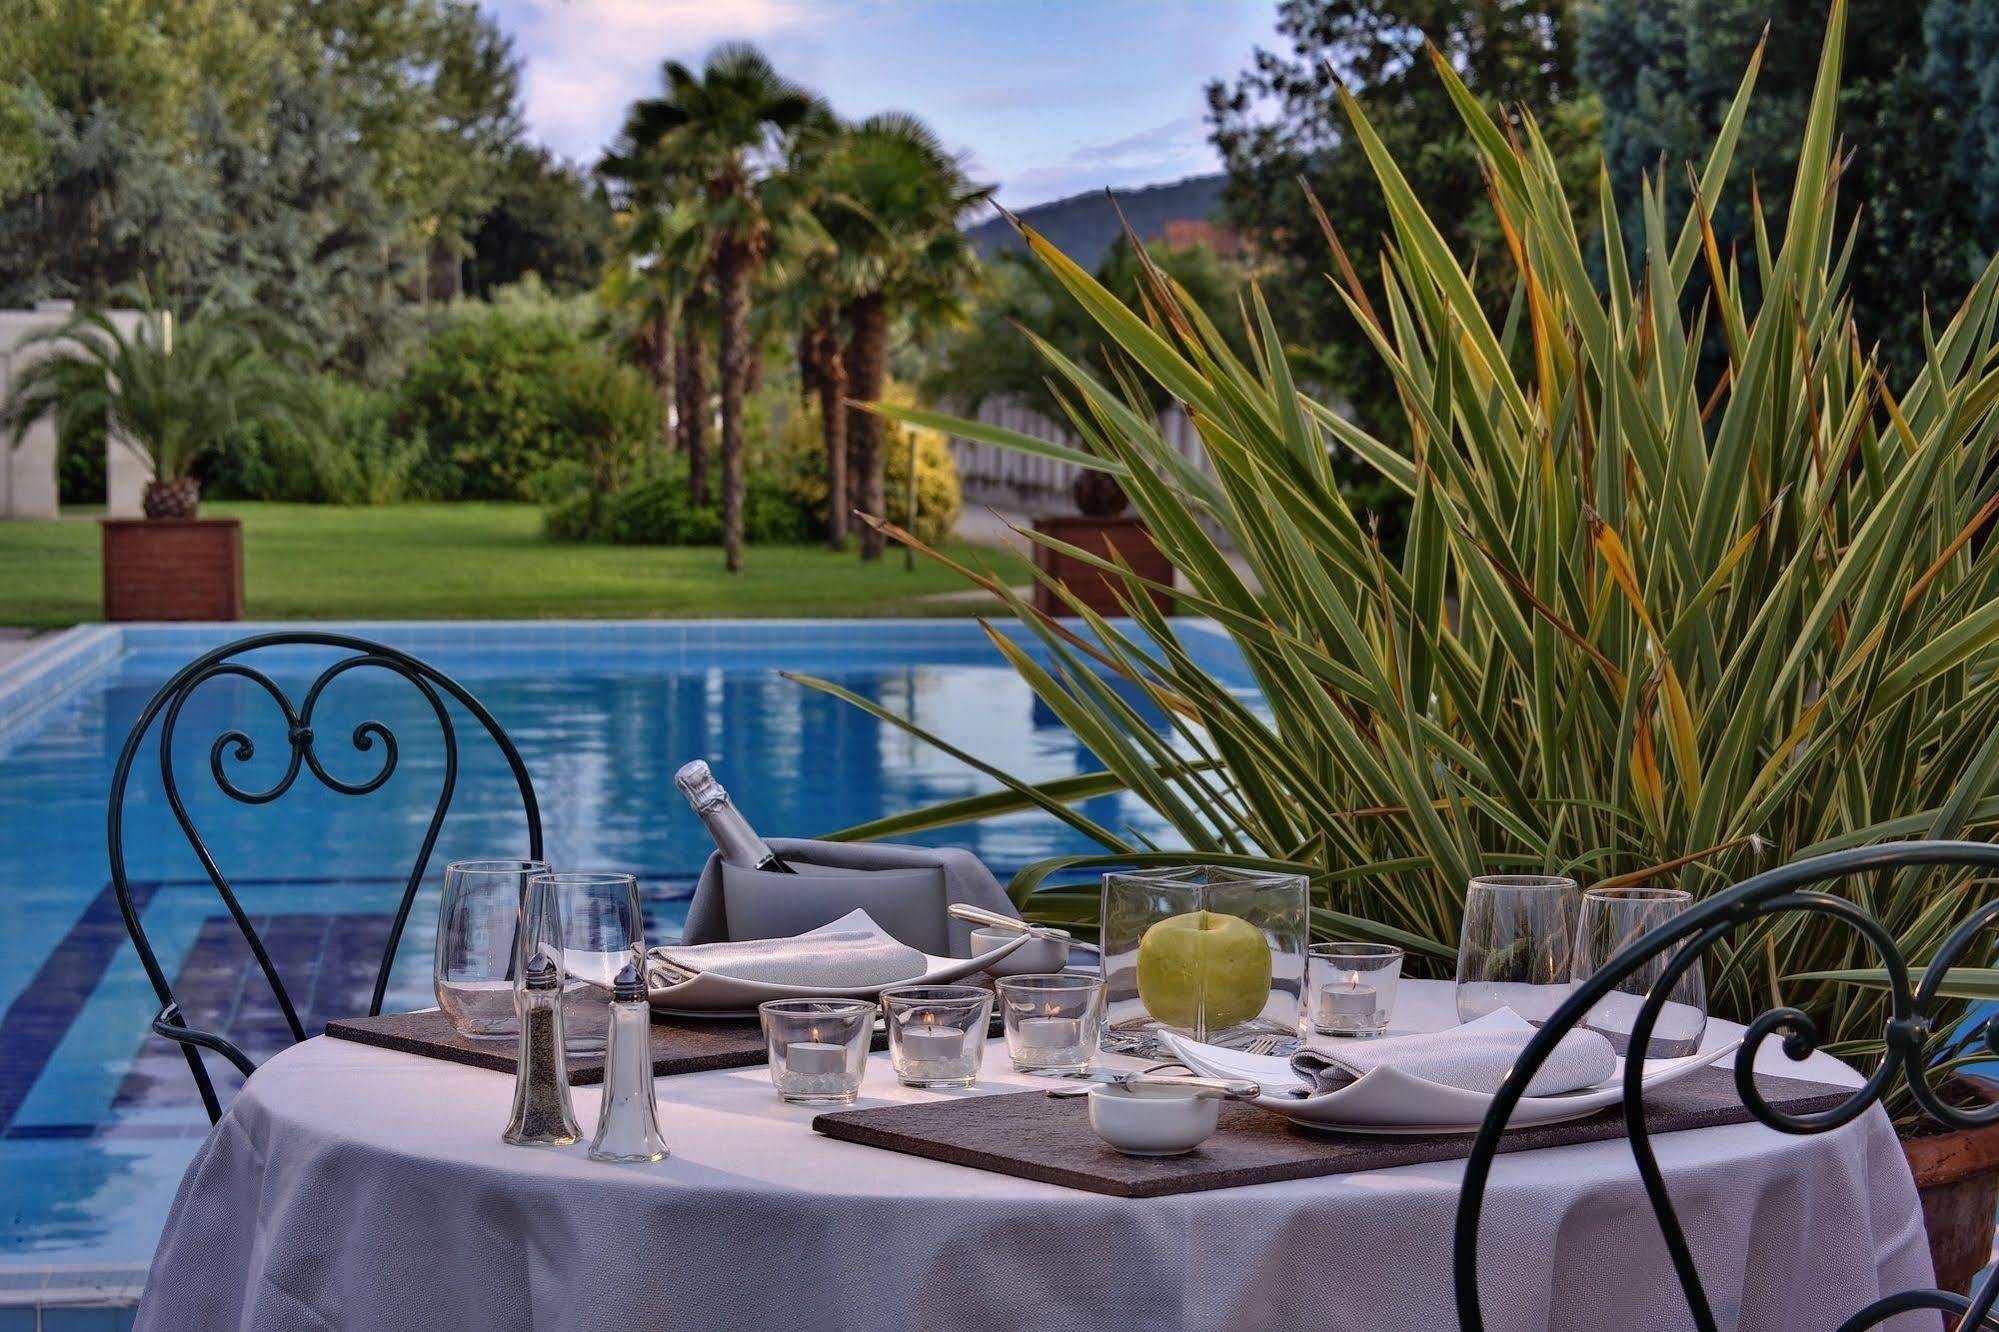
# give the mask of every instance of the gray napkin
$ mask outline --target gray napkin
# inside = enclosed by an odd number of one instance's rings
[[[899,869],[939,867],[943,872],[946,904],[965,902],[1018,919],[1019,913],[996,878],[971,852],[957,848],[936,848],[888,843],[838,843],[801,839],[773,838],[768,842],[783,859],[835,869]],[[719,856],[711,853],[692,898],[682,936],[688,944],[707,944],[727,939]],[[970,923],[953,919],[949,923],[952,955],[970,957]]]
[[[836,921],[791,938],[659,947],[651,950],[653,956],[684,970],[776,984],[834,988],[854,988],[893,983],[923,975],[927,965],[923,954],[885,934],[864,911],[856,910]]]
[[[1314,1048],[1299,1051],[1291,1060],[1292,1069],[1320,1095],[1338,1090],[1376,1068],[1390,1066],[1430,1082],[1489,1095],[1495,1093],[1537,1029],[1507,1008],[1468,1023],[1442,1031],[1364,1041],[1344,1041],[1336,1049]],[[1526,1095],[1553,1095],[1597,1085],[1615,1074],[1615,1056],[1609,1041],[1595,1032],[1577,1029],[1565,1034],[1527,1085]]]

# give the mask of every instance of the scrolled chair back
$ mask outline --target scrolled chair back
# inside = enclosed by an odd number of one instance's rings
[[[198,828],[184,797],[173,744],[188,702],[202,686],[215,679],[241,679],[275,707],[288,749],[284,770],[267,787],[245,787],[227,765],[251,761],[257,746],[247,731],[232,727],[217,734],[207,748],[207,774],[221,794],[243,805],[271,805],[293,789],[303,771],[336,796],[366,796],[382,788],[396,772],[402,750],[397,736],[380,720],[361,720],[346,738],[359,753],[380,752],[380,766],[359,780],[343,780],[323,766],[314,718],[328,687],[350,672],[375,669],[409,682],[435,719],[443,758],[441,778],[416,856],[401,890],[373,986],[368,1014],[379,1014],[408,916],[459,788],[459,730],[447,700],[457,703],[489,738],[508,766],[526,814],[529,860],[542,858],[542,827],[533,785],[518,750],[490,712],[468,690],[433,666],[399,649],[345,634],[300,629],[246,637],[209,651],[179,670],[153,694],[127,735],[113,773],[107,808],[107,846],[112,884],[125,925],[161,1006],[151,1023],[152,1031],[180,1046],[211,1121],[220,1117],[220,1102],[201,1052],[214,1052],[247,1076],[256,1065],[237,1045],[219,1034],[190,1026],[143,925],[124,854],[127,792],[148,734],[156,729],[160,785],[172,815],[256,963],[295,1042],[306,1036],[294,999],[259,932]],[[348,653],[322,668],[294,701],[266,672],[242,659],[261,650],[289,646],[331,648]]]
[[[1915,984],[1893,936],[1879,921],[1849,899],[1811,888],[1815,885],[1866,872],[1924,867],[1965,868],[1999,873],[1999,845],[1958,841],[1904,841],[1829,853],[1773,868],[1699,903],[1625,947],[1571,993],[1529,1041],[1486,1114],[1467,1161],[1454,1233],[1453,1276],[1460,1326],[1466,1332],[1483,1330],[1477,1255],[1482,1204],[1502,1135],[1528,1084],[1564,1035],[1580,1026],[1593,1006],[1639,968],[1666,959],[1637,1013],[1628,1048],[1645,1050],[1676,981],[1712,947],[1742,925],[1786,913],[1818,913],[1848,924],[1877,953],[1887,978],[1883,1057],[1866,1081],[1837,1104],[1814,1113],[1794,1114],[1770,1105],[1755,1083],[1754,1064],[1766,1041],[1780,1033],[1785,1055],[1800,1061],[1816,1050],[1820,1035],[1811,1016],[1793,1006],[1768,1009],[1749,1023],[1732,1065],[1736,1093],[1753,1118],[1783,1133],[1823,1133],[1851,1122],[1879,1101],[1897,1078],[1906,1079],[1914,1100],[1929,1117],[1950,1128],[1976,1128],[1999,1123],[1999,1103],[1971,1109],[1951,1105],[1938,1093],[1924,1049],[1933,1032],[1932,1010],[1949,971],[1963,961],[1979,935],[1999,919],[1999,900],[1983,904],[1952,931]],[[1637,1169],[1695,1327],[1719,1328],[1646,1129],[1642,1058],[1626,1060],[1621,1109]],[[1999,1269],[1983,1277],[1967,1296],[1936,1288],[1890,1293],[1853,1312],[1837,1332],[1863,1332],[1903,1313],[1932,1309],[1958,1319],[1960,1328],[1999,1329],[1999,1317],[1987,1317],[1999,1295]],[[1999,1054],[1999,1016],[1977,1019],[1973,1037]]]

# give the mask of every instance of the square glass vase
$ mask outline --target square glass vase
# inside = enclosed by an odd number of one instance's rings
[[[1304,1000],[1308,938],[1308,883],[1305,876],[1203,866],[1107,873],[1103,880],[1101,911],[1102,970],[1106,989],[1105,1048],[1155,1058],[1168,1053],[1158,1034],[1168,1031],[1213,1044],[1239,1049],[1259,1037],[1278,1038],[1272,1053],[1287,1054],[1297,1048]]]

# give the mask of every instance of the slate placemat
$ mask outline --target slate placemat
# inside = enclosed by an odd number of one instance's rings
[[[335,1020],[326,1025],[327,1036],[507,1073],[515,1072],[516,1048],[514,1040],[476,1041],[459,1035],[443,1011],[429,1011]],[[767,1057],[765,1040],[757,1019],[663,1020],[655,1017],[651,1030],[654,1075],[659,1076],[762,1065]],[[601,1085],[604,1072],[603,1055],[569,1056],[568,1065],[571,1085]]]
[[[820,1114],[812,1127],[832,1138],[1117,1197],[1146,1198],[1468,1157],[1473,1134],[1383,1136],[1298,1129],[1282,1116],[1244,1104],[1223,1104],[1218,1132],[1192,1153],[1176,1157],[1132,1157],[1116,1152],[1090,1129],[1086,1098],[1056,1099],[1038,1091]],[[1647,1095],[1647,1123],[1653,1134],[1750,1121],[1728,1070],[1708,1067]],[[1582,1120],[1519,1129],[1504,1135],[1501,1150],[1508,1152],[1626,1137],[1621,1109],[1613,1107]],[[1844,1100],[1848,1089],[1788,1078],[1758,1076],[1765,1097],[1779,1109],[1801,1114],[1826,1109]]]

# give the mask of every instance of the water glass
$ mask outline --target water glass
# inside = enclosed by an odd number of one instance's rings
[[[1095,976],[1065,974],[1002,977],[995,984],[1002,1011],[1005,1037],[1015,1069],[1021,1072],[1073,1076],[1084,1075],[1099,1048],[1104,1020],[1104,983]]]
[[[570,1054],[600,1054],[606,1051],[612,986],[620,969],[635,964],[644,973],[643,915],[635,876],[616,872],[552,872],[535,876],[534,884],[547,886],[561,907],[565,1049]]]
[[[1333,942],[1312,945],[1308,951],[1311,1026],[1316,1033],[1333,1036],[1370,1038],[1382,1035],[1387,1030],[1404,959],[1404,950],[1395,946],[1362,942]]]
[[[1589,889],[1582,898],[1572,976],[1578,984],[1587,979],[1624,948],[1692,906],[1692,894],[1676,889],[1649,887],[1602,887]],[[1678,979],[1664,1003],[1641,1058],[1680,1058],[1698,1052],[1707,1021],[1707,999],[1702,965],[1698,959]],[[1619,1055],[1627,1055],[1630,1038],[1645,997],[1658,985],[1675,950],[1669,949],[1639,966],[1591,1008],[1583,1024],[1605,1036]]]
[[[880,1000],[885,1013],[891,1062],[902,1084],[910,1086],[934,1088],[967,1087],[975,1085],[983,1056],[993,1000],[991,992],[973,985],[902,986],[881,991]]]
[[[1468,1022],[1506,1007],[1536,1025],[1545,1020],[1569,994],[1577,907],[1577,883],[1566,877],[1535,875],[1491,875],[1472,879],[1466,901],[1456,976],[1456,1006],[1460,1020]]]
[[[760,1003],[758,1013],[767,1040],[768,1064],[773,1083],[782,1101],[802,1104],[851,1103],[859,1092],[872,1039],[875,1004],[859,1000],[787,999]]]
[[[545,862],[509,858],[454,861],[445,868],[435,949],[434,988],[438,1004],[461,1036],[483,1040],[511,1039],[518,1034],[513,988],[521,911],[529,877],[547,870]]]

